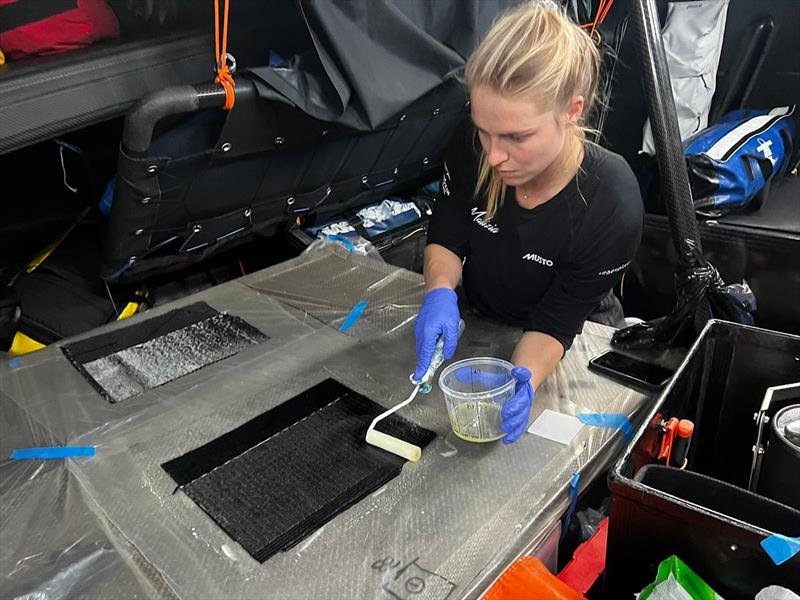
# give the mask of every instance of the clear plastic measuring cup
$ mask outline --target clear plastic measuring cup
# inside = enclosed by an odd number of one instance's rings
[[[501,428],[501,412],[506,402],[514,397],[515,381],[511,374],[514,365],[504,360],[487,357],[481,357],[462,360],[448,366],[440,375],[439,384],[445,398],[452,429],[457,436],[470,442],[488,442],[500,439],[505,435]]]

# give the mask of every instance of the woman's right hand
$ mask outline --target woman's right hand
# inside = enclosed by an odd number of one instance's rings
[[[451,288],[436,288],[426,293],[414,328],[416,339],[416,352],[418,360],[418,364],[414,374],[414,379],[420,381],[430,366],[438,338],[444,336],[443,351],[445,360],[449,360],[455,353],[458,341],[458,332],[460,317],[456,293]]]

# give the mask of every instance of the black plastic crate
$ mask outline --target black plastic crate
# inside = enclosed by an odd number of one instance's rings
[[[423,267],[424,251],[429,221],[432,210],[433,198],[426,196],[409,196],[404,199],[415,204],[420,212],[421,216],[415,220],[375,236],[366,235],[362,232],[362,236],[369,240],[385,261],[392,265],[421,273]],[[293,227],[288,233],[291,244],[300,249],[305,249],[315,240],[299,227]],[[352,220],[352,216],[343,215],[330,221],[339,221]]]
[[[612,598],[628,598],[653,579],[659,562],[675,553],[725,598],[752,598],[762,588],[775,583],[796,590],[800,584],[800,554],[778,567],[759,544],[773,532],[789,536],[800,536],[800,510],[747,490],[758,429],[753,415],[758,412],[768,388],[800,381],[800,337],[721,321],[710,321],[608,477],[612,494],[605,584]],[[689,452],[687,472],[658,465],[661,420],[669,417],[688,418],[696,424]],[[785,484],[797,486],[796,472]]]

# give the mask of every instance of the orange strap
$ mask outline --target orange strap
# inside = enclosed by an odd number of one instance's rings
[[[214,0],[215,36],[215,48],[217,60],[215,82],[219,84],[224,88],[226,95],[226,99],[223,109],[228,110],[233,108],[235,101],[235,83],[227,64],[227,46],[228,28],[229,0],[224,0],[224,7],[222,40],[220,45],[219,4],[219,0]]]
[[[615,0],[600,0],[594,20],[590,23],[585,24],[580,26],[583,29],[591,28],[589,36],[593,38],[597,28],[605,19],[609,12]]]

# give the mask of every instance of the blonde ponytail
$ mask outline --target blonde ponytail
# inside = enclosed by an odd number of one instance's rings
[[[529,0],[500,15],[467,62],[464,74],[465,83],[470,90],[482,85],[499,94],[523,99],[534,103],[543,110],[565,110],[574,96],[582,96],[584,100],[584,115],[589,114],[595,98],[600,61],[599,53],[594,42],[552,1]],[[475,190],[475,197],[485,194],[487,198],[487,221],[495,215],[506,192],[506,186],[489,163],[485,152],[481,151],[480,167]],[[583,143],[587,128],[583,116],[575,128],[575,134]]]

